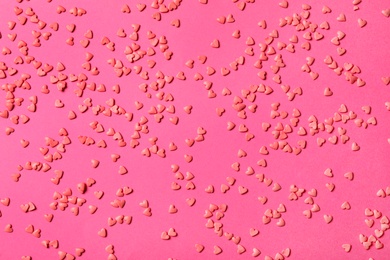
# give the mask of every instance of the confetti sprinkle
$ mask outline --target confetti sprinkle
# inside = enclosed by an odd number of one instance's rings
[[[327,259],[384,259],[388,254],[390,176],[389,92],[388,31],[389,7],[383,1],[305,2],[283,0],[272,2],[233,0],[222,4],[217,1],[152,0],[108,5],[103,1],[85,2],[66,2],[17,0],[3,4],[0,13],[0,84],[3,95],[0,110],[0,153],[3,158],[0,169],[0,223],[2,230],[1,256],[5,259],[205,259],[223,258],[308,259],[317,256]]]

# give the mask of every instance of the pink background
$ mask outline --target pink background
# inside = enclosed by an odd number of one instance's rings
[[[18,70],[18,74],[0,80],[1,85],[15,82],[23,72],[31,74],[31,90],[16,89],[14,96],[24,98],[24,103],[10,112],[10,116],[26,114],[30,119],[29,123],[16,125],[9,119],[0,118],[0,199],[8,197],[12,201],[8,207],[0,204],[0,259],[19,259],[23,256],[30,256],[34,259],[58,259],[58,250],[75,255],[75,248],[85,248],[86,252],[79,259],[104,259],[108,257],[105,247],[112,243],[117,259],[250,259],[254,246],[262,252],[259,257],[272,256],[286,248],[291,248],[291,259],[385,259],[389,254],[390,239],[387,232],[379,239],[385,246],[378,251],[373,245],[368,251],[359,243],[359,234],[370,236],[381,226],[378,218],[371,229],[365,223],[365,208],[376,209],[386,216],[390,216],[389,199],[376,196],[377,191],[390,186],[389,112],[384,103],[390,101],[389,88],[380,79],[389,75],[389,20],[380,11],[390,7],[390,1],[363,1],[355,12],[351,1],[306,1],[311,7],[309,21],[315,23],[329,22],[330,30],[316,29],[325,36],[321,41],[311,40],[311,51],[301,49],[303,31],[299,32],[292,26],[279,27],[279,18],[301,13],[302,2],[290,1],[288,9],[280,8],[277,1],[257,1],[240,11],[232,1],[210,1],[206,5],[193,1],[183,1],[177,10],[162,15],[161,22],[151,18],[156,10],[150,7],[151,2],[143,1],[147,6],[143,12],[138,12],[135,1],[22,1],[2,1],[0,11],[0,48],[7,47],[13,51],[11,55],[1,56],[1,61]],[[278,122],[288,124],[294,107],[302,113],[299,124],[309,132],[308,119],[313,114],[321,122],[335,114],[342,103],[364,120],[375,117],[377,126],[357,127],[353,121],[334,123],[335,133],[329,134],[324,131],[316,135],[298,136],[296,127],[286,141],[296,148],[298,140],[307,140],[307,147],[298,156],[268,147],[275,140],[271,132]],[[271,44],[282,56],[286,67],[280,70],[283,84],[302,88],[303,94],[290,102],[278,83],[272,82],[273,55],[262,67],[269,74],[265,83],[256,75],[259,70],[252,66],[261,54],[258,45],[276,28],[280,36]],[[133,43],[130,39],[116,36],[117,29],[122,28],[130,35],[134,23],[141,24],[138,43],[144,51],[151,46],[146,37],[146,31],[152,31],[159,37],[164,35],[173,54],[171,61],[166,61],[157,46],[155,55],[130,64],[123,54],[124,47]],[[53,162],[49,172],[18,171],[17,165],[24,166],[27,161],[45,162],[38,147],[45,147],[45,137],[63,140],[57,133],[61,127],[66,128],[72,143],[68,145],[62,159]],[[84,73],[89,77],[87,83],[105,84],[107,92],[85,90],[81,99],[74,94],[78,85],[68,80],[66,92],[60,92],[50,81],[50,75],[56,75],[56,62],[62,62],[66,68],[64,75]],[[246,252],[239,256],[236,244],[206,228],[203,214],[210,204],[228,204],[226,214],[219,222],[223,223],[223,230],[240,237]],[[258,106],[256,114],[247,110],[247,119],[240,119],[232,106],[234,96],[241,96],[241,90],[260,83],[271,86],[275,92],[269,95],[258,93],[254,103]],[[101,123],[106,131],[111,127],[120,132],[128,144],[136,124],[142,116],[148,117],[149,134],[142,134],[138,148],[119,147],[112,137],[93,131],[88,124],[94,121]],[[149,88],[150,99],[137,87],[142,83],[152,83],[158,70],[173,77],[182,70],[187,78],[184,82],[176,78],[161,90],[174,96],[174,102],[159,101],[155,96],[156,92]],[[39,30],[36,24],[28,22],[22,27],[13,10],[16,5],[24,10],[30,6],[47,25],[42,31],[53,33],[48,41],[41,39],[41,47],[30,46],[33,41],[32,30]],[[91,98],[93,106],[102,105],[110,98],[135,116],[130,123],[124,116],[95,116],[90,108],[83,114],[77,110],[86,98]],[[366,85],[360,88],[347,82],[344,76],[337,76],[322,60],[330,54],[340,66],[346,62],[358,65]],[[78,216],[72,214],[69,207],[64,211],[50,209],[53,192],[62,192],[71,187],[74,195],[87,199]],[[29,56],[55,67],[46,77],[38,77],[32,64],[15,65],[12,60],[20,54],[16,45],[23,39],[29,46]],[[111,58],[120,59],[126,67],[141,66],[149,72],[149,80],[142,79],[133,70],[129,76],[117,77],[107,61]],[[276,209],[282,202],[288,211],[281,214],[287,225],[278,228],[275,218],[267,225],[262,224],[262,216],[267,209]],[[351,139],[346,143],[317,145],[317,137],[328,138],[337,132],[337,127],[343,127]],[[186,180],[176,180],[171,170],[171,164],[178,164],[182,173],[193,172],[196,189],[191,191],[185,189]],[[158,137],[157,145],[166,150],[166,158],[141,156],[141,150],[150,146],[149,137]],[[158,124],[148,112],[149,108],[159,104],[175,106],[177,112],[173,115],[163,111],[164,119]],[[276,192],[245,172],[249,166],[281,185],[282,189]],[[313,199],[321,208],[308,220],[301,212],[312,207],[303,202],[313,187],[319,194]],[[126,204],[121,210],[109,204],[116,198],[116,190],[125,186],[132,187],[133,193],[124,197]],[[95,54],[90,64],[99,68],[100,75],[92,76],[82,68],[86,51]],[[227,76],[221,76],[220,69],[240,57],[245,56],[245,63]],[[217,98],[208,98],[203,82],[192,79],[196,72],[202,73],[204,80],[212,81]],[[133,223],[108,227],[106,218],[130,214]],[[299,39],[294,53],[276,49],[278,40],[289,45],[289,38],[295,34]],[[316,58],[311,70],[320,74],[315,81],[300,69],[308,56]],[[95,141],[106,140],[107,148],[81,145],[77,136],[91,136]],[[348,51],[340,57],[331,41],[340,29],[346,34],[340,45]],[[271,103],[280,102],[279,110],[290,114],[286,119],[270,119]],[[196,138],[198,126],[206,129],[205,140],[188,147],[184,139]],[[288,199],[290,184],[307,190],[296,202]],[[88,178],[96,179],[96,184],[81,195],[77,190],[77,184]],[[79,43],[87,29],[93,30],[93,38],[85,50]],[[244,123],[256,137],[248,142],[237,127]],[[245,55],[247,36],[255,39],[254,56]],[[160,239],[161,233],[173,227],[179,235],[167,241]],[[153,214],[150,218],[143,215],[139,203],[147,199]],[[60,184],[55,186],[50,180],[56,169],[65,171]],[[234,177],[237,181],[225,194],[220,191],[221,184],[227,184],[226,177]],[[41,245],[42,240],[59,240],[59,249],[47,249]],[[37,111],[31,114],[27,109],[32,95],[38,96]],[[40,239],[24,231],[29,224],[42,230]],[[110,51],[99,42],[105,36],[115,43],[115,52]],[[38,209],[28,213],[21,212],[20,205],[32,201]],[[75,17],[68,11],[75,6],[88,10],[86,15]],[[221,24],[215,19],[233,14],[236,22]],[[322,174],[327,167],[333,169],[334,177],[330,179]],[[102,228],[107,228],[108,236],[102,239],[96,233]],[[123,14],[120,10],[126,2],[131,9],[131,14]],[[214,245],[220,246],[224,252],[217,256],[212,253]],[[240,162],[241,172],[234,172],[230,166],[235,162]],[[65,26],[71,23],[77,25],[74,34],[67,31]],[[262,155],[258,152],[261,146],[267,146],[271,154]],[[174,204],[179,211],[175,214],[168,214],[169,204]],[[250,227],[258,229],[261,233],[253,238],[249,234]],[[197,243],[205,245],[204,251],[199,254],[193,246]],[[178,182],[182,187],[178,192],[171,189],[171,182]],[[333,221],[327,225],[322,217],[326,214],[333,215]],[[44,84],[49,85],[50,93],[45,95],[39,91]],[[67,118],[69,110],[76,111],[77,117],[74,121]],[[6,224],[13,224],[13,233],[2,232]],[[59,22],[59,32],[54,32],[49,26],[53,22]],[[271,124],[270,131],[264,132],[261,127],[263,121]],[[367,25],[361,29],[358,25],[358,17],[367,20]],[[67,13],[56,14],[57,5],[65,6]],[[341,12],[347,16],[346,23],[335,20]],[[120,84],[120,95],[110,91],[114,84]],[[260,159],[266,159],[268,167],[260,167],[255,163]],[[239,195],[238,186],[248,187],[248,194]],[[346,254],[341,244],[352,244],[352,251]],[[213,48],[209,45],[215,38],[220,41],[220,48]],[[228,120],[237,125],[233,131],[226,131]],[[130,172],[125,175],[117,174],[121,164]],[[351,204],[351,210],[342,210],[341,205],[345,200]],[[147,59],[153,59],[158,63],[152,69],[147,66]],[[112,153],[119,153],[121,157],[115,164],[110,157]],[[207,65],[217,70],[211,77],[206,74]],[[323,91],[328,86],[333,92],[332,97],[325,97]],[[104,197],[100,201],[92,193],[104,190]],[[329,15],[320,11],[325,4],[333,10]],[[192,114],[186,114],[182,108],[188,105],[193,105]],[[367,115],[360,108],[365,105],[371,106],[371,114]],[[178,147],[177,151],[169,152],[169,142],[174,142]],[[186,198],[196,198],[195,206],[189,208]],[[246,150],[247,157],[237,158],[238,149]],[[43,217],[47,213],[55,214],[51,224]],[[58,98],[66,105],[58,109],[53,105]],[[215,112],[220,106],[227,111],[219,118]],[[100,165],[95,169],[91,167],[91,159],[100,160]],[[15,183],[10,176],[18,172],[23,176]],[[331,192],[324,186],[330,181],[337,187]],[[180,28],[169,25],[173,19],[180,19]],[[353,182],[342,175],[350,171],[354,172]],[[198,55],[208,56],[205,64],[198,63]],[[93,215],[88,212],[89,204],[99,208]],[[144,108],[135,110],[134,101],[143,102]],[[174,115],[180,119],[176,126],[168,121]],[[185,62],[191,59],[195,61],[193,69],[186,67]],[[267,29],[262,29],[256,23],[266,19]],[[225,97],[221,93],[226,86],[233,94]],[[20,146],[21,138],[31,143],[25,149]],[[214,185],[215,193],[209,194],[204,191],[210,185]],[[239,28],[241,39],[232,38],[232,33]],[[258,200],[258,196],[266,196],[268,200],[264,206]],[[353,152],[350,145],[357,142],[361,150]],[[6,126],[16,129],[11,135],[5,135]],[[184,160],[184,153],[194,157],[190,164]],[[64,42],[72,36],[76,45],[70,46]],[[14,43],[6,35],[12,33],[18,34]],[[12,31],[8,27],[9,20],[17,23]]]

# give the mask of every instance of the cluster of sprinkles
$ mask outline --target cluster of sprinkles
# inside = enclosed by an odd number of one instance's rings
[[[209,1],[155,0],[107,4],[102,12],[94,3],[16,0],[5,4],[0,11],[0,84],[4,101],[0,109],[1,153],[4,166],[0,167],[0,225],[2,241],[29,240],[23,250],[7,249],[6,255],[18,259],[43,259],[42,247],[60,259],[128,259],[134,252],[127,252],[126,238],[117,238],[118,228],[130,233],[135,229],[140,240],[150,241],[148,250],[165,253],[137,252],[144,259],[157,259],[151,255],[171,259],[230,259],[251,257],[268,260],[323,258],[336,259],[356,258],[383,259],[388,255],[390,178],[386,172],[390,144],[389,120],[390,106],[390,64],[385,63],[385,74],[371,73],[373,62],[355,56],[370,54],[356,52],[352,43],[355,33],[366,34],[380,26],[389,29],[390,7],[361,0],[348,1],[349,10],[344,10],[334,4],[294,3],[285,0],[263,3],[253,0],[233,0],[222,4]],[[353,230],[337,232],[348,234],[337,240],[338,248],[329,247],[330,256],[318,256],[315,248],[300,248],[294,238],[266,240],[268,235],[292,231],[290,227],[300,223],[319,226],[323,233],[333,225],[341,226],[342,216],[346,216],[356,224]],[[63,230],[64,222],[75,217],[98,224],[83,240],[71,240],[81,234]],[[315,163],[310,182],[293,170],[294,174],[278,170],[284,163],[294,165],[302,160],[311,167]],[[189,35],[192,23],[210,22],[210,28],[198,27],[205,37],[192,42],[181,41],[180,34]],[[40,196],[21,191],[32,181],[43,182]],[[319,149],[346,158],[343,162],[316,158]],[[359,205],[359,195],[346,194],[343,190],[363,189],[368,181],[367,198]],[[255,208],[257,220],[246,222],[246,216],[238,214],[241,208]],[[362,89],[378,92],[373,100],[357,97]],[[356,162],[374,151],[378,153],[357,166],[347,160]],[[100,15],[109,25],[96,26],[93,21]],[[257,13],[254,24],[248,24],[246,17],[253,12]],[[312,102],[330,105],[311,111]],[[309,233],[306,238],[321,244],[321,238]],[[141,232],[144,225],[152,225],[156,232]],[[216,145],[222,147],[221,154],[212,155]],[[266,16],[268,5],[278,12]],[[353,97],[346,96],[340,88],[348,88]],[[366,173],[374,168],[373,163],[383,172]],[[379,35],[376,41],[388,41],[388,37]],[[196,236],[202,229],[208,237]],[[51,230],[62,234],[55,238]],[[245,232],[231,224],[245,227]],[[214,7],[224,5],[220,11]],[[185,52],[189,45],[193,51]]]

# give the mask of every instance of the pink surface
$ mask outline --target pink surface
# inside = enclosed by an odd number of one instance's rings
[[[237,7],[245,1],[208,1],[207,5],[196,1],[184,1],[174,10],[161,14],[161,22],[151,17],[159,10],[152,8],[153,1],[2,1],[0,11],[0,47],[10,49],[12,54],[2,55],[0,61],[17,70],[15,74],[5,68],[1,82],[3,93],[0,123],[0,200],[0,259],[21,259],[24,255],[36,259],[78,258],[83,259],[251,259],[254,247],[261,251],[259,259],[388,259],[390,239],[387,222],[390,215],[390,175],[389,86],[386,81],[390,75],[389,54],[389,19],[381,12],[390,8],[389,1],[320,1],[290,1],[287,9],[280,7],[278,1],[248,1],[242,11]],[[305,24],[316,24],[324,38],[307,40],[303,36],[312,29],[297,30],[293,25],[279,26],[280,18],[288,20],[293,16],[304,16],[302,4],[311,5]],[[282,57],[285,67],[276,72],[281,78],[281,84],[272,80],[276,54],[266,53],[268,60],[262,62],[262,70],[254,67],[261,54],[260,44],[264,44],[274,29],[279,33],[270,44]],[[46,145],[47,136],[62,143],[64,137],[59,135],[60,128],[65,128],[71,141],[60,154],[63,158],[48,162],[39,150],[47,146],[51,155],[57,150]],[[51,208],[55,192],[62,193],[69,187],[73,193],[68,199],[83,198],[87,202],[78,206],[69,202],[65,210]],[[142,49],[154,48],[156,53],[130,64],[123,51],[134,42]],[[28,45],[28,55],[55,68],[40,78],[34,65],[18,48],[22,40]],[[99,105],[109,109],[110,98],[128,113],[134,114],[132,120],[114,113],[110,116],[92,112]],[[72,75],[87,75],[87,84],[106,85],[105,93],[85,88],[81,97],[76,95],[82,85],[80,77],[72,82]],[[57,62],[64,63],[67,88],[60,92],[50,79],[58,77]],[[152,31],[160,41],[164,35],[173,57],[168,61],[161,50],[164,44],[154,45],[147,37],[147,31]],[[266,224],[262,222],[269,209],[276,211],[281,203],[287,210],[280,214],[286,225],[278,227],[279,215]],[[271,87],[274,91],[268,95],[255,90],[255,100],[251,102],[243,90],[261,84]],[[118,77],[108,59],[121,60],[124,67],[133,69],[129,75]],[[208,219],[204,216],[211,204],[228,206],[219,220],[221,209],[214,211],[211,218],[216,227],[207,228]],[[195,189],[187,190],[188,180],[179,180],[171,165],[178,165],[180,173],[192,172]],[[11,95],[6,90],[22,77],[23,73],[32,75],[27,81],[32,89],[16,88]],[[149,110],[159,105],[174,106],[175,112],[162,111],[163,118],[159,124]],[[361,73],[354,74],[359,80],[352,84],[345,79],[348,63],[360,67]],[[279,123],[291,126],[292,130],[283,141],[272,133]],[[153,90],[159,71],[174,78],[158,90]],[[316,60],[309,68],[320,76],[315,80],[301,69],[309,56]],[[91,67],[98,67],[99,75],[93,75],[81,66],[86,62],[86,52],[92,53]],[[332,41],[340,30],[346,35],[339,43],[347,52],[340,56]],[[108,217],[114,218],[121,215],[133,217],[131,223],[108,225]],[[153,149],[150,139],[154,137],[160,152],[165,151],[165,159],[153,153],[148,157],[141,153]],[[240,117],[234,107],[236,97],[240,97],[245,105],[246,120]],[[339,77],[324,61],[328,54],[344,72]],[[280,85],[289,85],[291,93],[300,86],[302,93],[290,101]],[[47,171],[28,170],[29,162],[47,163],[51,168]],[[204,140],[188,146],[185,139],[196,139],[199,126],[205,130]],[[32,21],[28,8],[32,8],[39,20],[48,23],[42,30]],[[122,147],[107,132],[111,128],[120,133],[126,145]],[[77,188],[78,183],[86,183],[89,177],[97,181],[82,194]],[[270,147],[278,141],[291,146],[291,153]],[[86,49],[80,43],[88,29],[94,34]],[[140,202],[148,200],[152,213],[150,217],[144,215]],[[312,209],[310,197],[320,210],[308,218],[302,212]],[[128,38],[133,31],[132,24],[140,24],[137,42]],[[246,54],[248,36],[254,38],[253,56]],[[144,115],[147,119],[147,133],[135,127]],[[78,141],[80,136],[92,137],[96,144],[87,146]],[[173,227],[178,235],[165,241],[160,237]],[[118,198],[117,190],[127,186],[134,191],[130,194]],[[101,43],[104,36],[116,44],[112,52]],[[294,44],[295,53],[278,48],[278,43]],[[36,112],[28,111],[31,96],[37,96]],[[74,7],[86,9],[86,14],[77,17],[70,13]],[[55,170],[63,170],[63,176],[57,185],[50,180],[55,177]],[[247,141],[245,132],[239,132],[242,123],[255,138]],[[123,208],[114,208],[111,204],[115,199],[126,200]],[[40,47],[35,47],[33,31],[41,32]],[[35,203],[36,209],[25,213],[20,205]],[[29,225],[41,230],[40,236],[25,232]],[[217,18],[234,16],[234,22],[221,24]],[[96,120],[105,130],[98,134],[91,126]],[[300,189],[301,195],[292,200],[293,184]],[[89,97],[92,104],[83,114],[78,107],[88,103]],[[173,101],[158,98],[161,93],[173,95]],[[217,96],[210,98],[206,82],[212,82],[211,89]],[[275,103],[281,103],[277,110],[280,115],[272,119]],[[128,34],[125,38],[117,37],[117,31],[121,28]],[[360,243],[359,234],[366,236],[372,243]],[[77,25],[73,34],[65,28],[70,23]],[[68,111],[74,111],[78,117],[73,120],[68,119]],[[147,4],[143,12],[136,9],[139,2]],[[125,3],[130,7],[131,13],[120,12]],[[264,81],[256,74],[260,71],[268,72]],[[57,32],[49,27],[54,21],[60,25]],[[179,210],[174,215],[168,212],[171,204]],[[180,19],[180,28],[170,25],[174,19]],[[333,178],[323,174],[328,167],[333,171]],[[104,227],[108,237],[99,237],[98,232]],[[104,139],[107,148],[99,148],[96,143]],[[220,48],[210,47],[214,39],[219,40]],[[327,15],[321,11],[326,4],[332,10]],[[300,46],[309,41],[312,48],[308,51]],[[209,77],[206,67],[212,67],[217,71]],[[252,103],[258,105],[255,114],[248,109]],[[326,183],[333,183],[336,187],[332,192],[327,189]],[[329,30],[319,28],[325,20],[329,23]],[[74,46],[69,46],[65,40],[74,36]],[[240,56],[244,57],[243,65],[233,64]],[[111,86],[120,85],[120,94],[114,93]],[[47,85],[51,93],[41,93],[42,85]],[[129,172],[122,175],[117,172],[123,165]],[[198,253],[194,244],[203,244],[204,250]],[[219,255],[214,255],[214,245],[223,249]],[[191,207],[185,201],[195,197],[196,203]],[[29,145],[23,149],[20,139],[29,140]],[[45,244],[58,239],[58,248]],[[324,221],[324,214],[334,218],[329,224]],[[250,236],[251,227],[260,231],[258,235]],[[65,107],[55,108],[56,100],[61,100]],[[350,210],[341,209],[344,202],[350,202]],[[53,214],[53,221],[47,222],[44,214]],[[77,256],[76,248],[86,249],[82,256]],[[144,83],[149,84],[145,93],[138,87]],[[98,168],[91,167],[91,160],[99,160]],[[238,152],[242,148],[248,156],[239,158]],[[345,14],[346,22],[336,20],[341,13]],[[359,27],[358,18],[368,22],[364,27]],[[197,58],[203,55],[208,57],[204,65]],[[266,20],[266,30],[257,25],[262,20]],[[238,29],[241,36],[238,40],[231,35]],[[14,64],[19,55],[24,60],[24,64]],[[221,192],[221,184],[231,187],[227,192]],[[99,191],[105,192],[100,200],[93,194]],[[231,70],[225,77],[221,73],[222,67]],[[330,96],[324,96],[327,86],[334,93]],[[189,115],[183,108],[190,105],[194,107]],[[343,116],[342,121],[329,122],[338,115]],[[204,191],[210,184],[215,188],[213,193]],[[186,80],[177,79],[179,71],[185,74]],[[120,154],[116,163],[112,161],[111,154]],[[67,10],[58,15],[57,6],[62,6]],[[297,43],[289,42],[293,34],[299,38]],[[153,68],[148,67],[148,59],[157,62]],[[185,65],[188,60],[195,61],[192,69]],[[353,179],[349,180],[343,175],[353,171]],[[235,129],[227,130],[228,122],[235,123]],[[89,211],[90,204],[98,208],[92,215]],[[216,110],[223,107],[226,111],[219,117]],[[134,149],[130,145],[132,139],[140,143]],[[138,111],[134,102],[141,102],[144,106]],[[29,121],[23,124],[21,115],[28,115]],[[318,119],[318,125],[309,121],[312,115]],[[299,149],[302,139],[308,143],[304,149]],[[270,154],[258,153],[264,145]],[[236,178],[233,185],[228,184],[227,177]],[[252,175],[245,174],[249,166],[255,171]],[[48,40],[42,39],[45,32],[52,33]],[[299,135],[300,126],[306,130],[307,135]],[[352,245],[350,252],[346,252],[342,245]],[[292,118],[299,118],[298,126],[293,126]],[[181,186],[179,190],[172,190],[173,182]],[[171,141],[179,148],[170,152]],[[142,72],[137,75],[135,66],[142,66]],[[261,126],[269,122],[270,127],[266,132]],[[191,162],[185,161],[185,155],[194,156]],[[21,16],[28,19],[25,25],[20,24]],[[328,127],[311,134],[310,129]],[[14,108],[6,107],[7,101],[16,104]],[[293,116],[294,109],[299,109],[301,116]],[[4,232],[10,223],[14,232]],[[264,205],[258,198],[263,196],[268,199]],[[319,146],[317,138],[323,138],[326,142]],[[15,7],[21,8],[23,13],[16,15]],[[231,95],[224,95],[224,88],[231,90]],[[134,139],[134,132],[139,130],[140,138]],[[239,172],[231,167],[239,162]],[[17,182],[11,176],[22,174]],[[204,79],[194,80],[198,72]],[[329,139],[337,135],[336,145]],[[273,191],[276,182],[282,189]],[[176,125],[171,122],[176,116],[179,120]],[[108,245],[114,245],[114,253],[109,250]],[[343,103],[347,112],[339,110]],[[363,106],[371,106],[367,114]],[[18,107],[18,98],[25,99]],[[353,143],[361,147],[356,152]],[[7,136],[8,128],[15,131]],[[314,198],[311,189],[318,191]],[[288,257],[285,248],[292,250]],[[79,211],[78,215],[73,214],[76,207]],[[267,164],[260,166],[262,158]],[[20,122],[13,122],[18,115]],[[246,187],[247,193],[239,194]],[[346,135],[350,139],[343,144]]]

